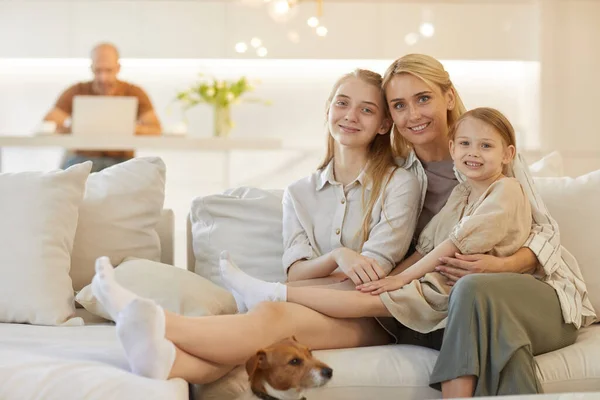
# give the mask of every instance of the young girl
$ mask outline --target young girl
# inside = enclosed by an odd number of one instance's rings
[[[230,289],[240,294],[248,308],[264,300],[293,302],[301,304],[333,317],[340,318],[393,316],[402,324],[418,332],[426,333],[445,327],[450,288],[442,275],[434,271],[439,264],[439,257],[451,256],[458,252],[465,254],[487,253],[502,257],[512,255],[526,242],[531,228],[532,218],[529,201],[520,183],[510,175],[512,161],[516,153],[515,134],[510,122],[498,111],[490,108],[478,108],[463,114],[457,121],[449,134],[450,150],[455,166],[467,179],[455,187],[446,204],[420,234],[416,252],[404,261],[385,279],[359,285],[358,290],[380,296],[370,296],[366,293],[337,291],[332,289],[287,287],[280,284],[262,282],[243,273],[225,255],[221,262],[222,279]]]
[[[335,84],[326,105],[328,145],[326,159],[315,173],[289,186],[283,200],[284,268],[288,271],[289,282],[327,277],[338,268],[357,284],[376,280],[387,275],[398,262],[403,259],[410,244],[418,215],[420,191],[415,175],[397,166],[393,155],[389,113],[382,90],[382,76],[366,70],[357,70],[340,78]],[[166,312],[150,301],[141,299],[116,283],[112,267],[106,258],[100,258],[96,265],[96,273],[92,285],[94,294],[116,322],[118,334],[133,372],[143,376],[160,379],[179,377],[189,382],[202,384],[216,380],[238,364],[242,364],[259,349],[292,335],[315,350],[379,345],[390,343],[390,337],[373,318],[344,320],[331,318],[292,303],[267,303],[248,314],[191,318]]]

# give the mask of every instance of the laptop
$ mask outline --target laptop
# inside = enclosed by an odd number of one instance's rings
[[[135,135],[135,131],[137,118],[138,102],[137,97],[121,96],[93,96],[79,95],[74,97],[73,102],[73,110],[71,118],[71,133],[76,136],[87,137],[104,137],[117,136],[121,138]]]

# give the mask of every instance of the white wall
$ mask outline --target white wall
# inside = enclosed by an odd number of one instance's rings
[[[575,176],[593,170],[600,169],[600,126],[598,118],[600,87],[600,76],[599,72],[600,60],[600,0],[540,0],[541,40],[540,46],[541,82],[541,128],[543,133],[542,150],[559,149],[565,156],[569,175]]]
[[[263,80],[255,94],[273,100],[271,107],[248,104],[237,105],[232,114],[237,124],[234,135],[254,136],[259,135],[294,137],[321,144],[323,103],[336,76],[359,65],[383,72],[391,60],[407,52],[423,52],[442,58],[468,107],[491,105],[507,113],[520,132],[521,145],[535,151],[525,154],[532,161],[553,148],[565,152],[567,173],[573,176],[600,167],[600,135],[595,118],[600,81],[595,73],[600,61],[600,2],[593,0],[558,0],[436,3],[384,2],[325,3],[324,23],[329,29],[328,38],[317,38],[304,23],[314,3],[303,4],[295,21],[285,27],[270,22],[263,10],[236,6],[234,2],[152,1],[0,1],[0,36],[12,39],[0,41],[0,133],[29,133],[65,86],[76,80],[90,78],[85,58],[91,46],[102,39],[117,42],[124,56],[122,78],[142,85],[149,93],[166,128],[182,120],[177,107],[167,108],[176,91],[191,84],[197,71],[213,72],[222,77],[245,75]],[[185,246],[183,231],[185,214],[193,197],[223,190],[220,153],[182,153],[165,151],[156,153],[165,159],[168,169],[166,205],[175,209],[177,217],[177,263],[183,265]],[[321,155],[320,149],[232,154],[232,185],[244,184],[279,188],[313,170]],[[41,169],[55,168],[61,153],[59,149],[4,149],[4,170]],[[234,43],[260,35],[269,49],[269,60],[251,61],[252,55],[239,56],[233,52]],[[212,126],[210,108],[201,106],[188,112],[192,134],[209,135]],[[406,33],[416,30],[425,17],[436,26],[435,36],[410,47],[403,42]],[[298,32],[302,40],[295,45],[286,38],[290,28]],[[61,58],[52,67],[46,58]],[[297,59],[316,59],[312,64]]]
[[[158,1],[154,0],[104,1],[42,1],[0,0],[0,37],[12,39],[0,41],[0,57],[86,57],[92,45],[101,40],[115,41],[126,58],[219,58],[240,57],[234,51],[234,44],[257,36],[263,39],[271,58],[290,58],[393,59],[409,51],[424,52],[445,59],[537,60],[537,37],[536,8],[533,1],[462,2],[368,2],[324,2],[322,22],[330,31],[326,39],[318,37],[305,21],[317,11],[315,2],[300,2],[295,18],[285,25],[273,23],[263,8],[242,6],[239,1]],[[434,23],[438,32],[433,38],[422,40],[413,47],[406,45],[403,39],[408,32],[416,32],[421,21]],[[291,30],[300,36],[300,42],[295,44],[287,38]]]

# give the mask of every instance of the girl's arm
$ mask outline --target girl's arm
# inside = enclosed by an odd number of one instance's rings
[[[451,239],[447,239],[426,255],[422,256],[417,252],[413,253],[406,261],[402,263],[396,268],[401,269],[405,263],[407,264],[418,257],[423,257],[415,263],[393,276],[389,276],[382,280],[361,285],[356,289],[376,295],[384,292],[398,289],[404,286],[414,280],[419,279],[429,273],[434,271],[439,264],[439,257],[447,257],[456,254],[458,249]],[[415,253],[420,255],[415,257]]]
[[[298,260],[291,265],[288,270],[288,280],[289,282],[304,280],[327,277],[338,267],[337,263],[333,254],[333,252],[331,252],[316,258],[307,260]]]
[[[423,258],[423,255],[417,251],[414,251],[410,256],[405,259],[393,269],[389,275],[392,276],[400,274],[402,272]]]

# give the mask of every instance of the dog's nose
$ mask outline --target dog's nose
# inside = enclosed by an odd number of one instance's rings
[[[333,370],[330,368],[326,367],[321,369],[321,375],[326,378],[328,379],[332,378]]]

